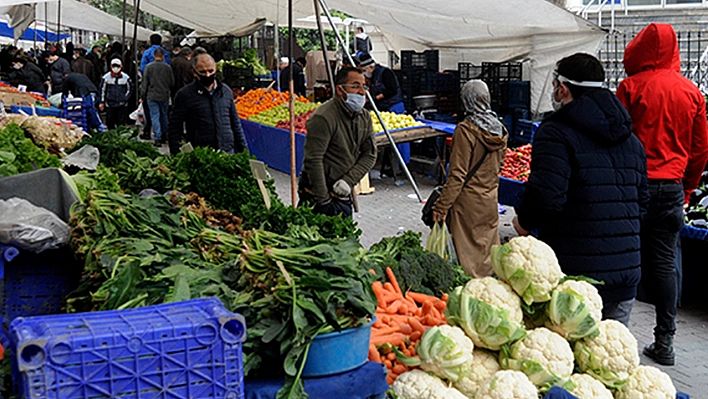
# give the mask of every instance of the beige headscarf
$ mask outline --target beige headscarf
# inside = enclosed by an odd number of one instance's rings
[[[492,111],[490,104],[490,97],[487,85],[482,80],[469,80],[463,87],[461,91],[461,97],[467,118],[483,130],[488,131],[491,135],[502,136],[504,129],[495,112]]]

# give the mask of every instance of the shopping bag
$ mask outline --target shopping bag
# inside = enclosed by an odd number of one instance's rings
[[[140,126],[144,125],[145,119],[144,111],[142,102],[140,103],[137,109],[130,114],[129,117],[131,120],[136,121],[136,125]]]
[[[450,238],[450,234],[448,233],[446,224],[444,222],[440,223],[435,223],[429,236],[426,245],[426,250],[429,252],[434,253],[445,259],[449,259],[448,243]]]

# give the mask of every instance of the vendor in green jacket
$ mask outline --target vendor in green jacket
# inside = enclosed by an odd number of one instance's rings
[[[309,204],[314,206],[314,212],[331,216],[338,215],[352,217],[351,190],[374,165],[376,158],[376,149],[372,122],[369,112],[363,109],[366,99],[365,95],[366,88],[364,75],[358,68],[346,67],[339,71],[335,79],[336,87],[335,97],[320,106],[311,116],[307,122],[307,133],[304,149],[303,168],[299,183],[300,204]]]

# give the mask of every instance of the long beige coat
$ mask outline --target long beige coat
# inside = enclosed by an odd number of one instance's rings
[[[451,152],[448,180],[444,187],[441,195],[433,210],[447,215],[447,221],[452,237],[458,260],[467,273],[476,278],[492,275],[491,256],[491,246],[499,243],[498,226],[498,176],[504,160],[507,136],[495,136],[479,128],[472,122],[466,119],[458,125],[454,133]],[[483,163],[468,184],[463,187],[467,174],[479,161],[483,155],[485,146],[489,152]]]

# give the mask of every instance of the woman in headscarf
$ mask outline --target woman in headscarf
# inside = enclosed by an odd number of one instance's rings
[[[466,115],[465,120],[459,123],[454,133],[449,164],[449,176],[440,196],[433,208],[433,217],[435,221],[447,221],[458,260],[467,273],[476,278],[488,276],[492,274],[491,257],[491,246],[499,243],[498,226],[498,176],[504,160],[506,147],[507,133],[497,116],[491,109],[488,86],[480,80],[471,80],[464,85],[460,93]],[[468,174],[476,168],[476,172],[467,182]]]

